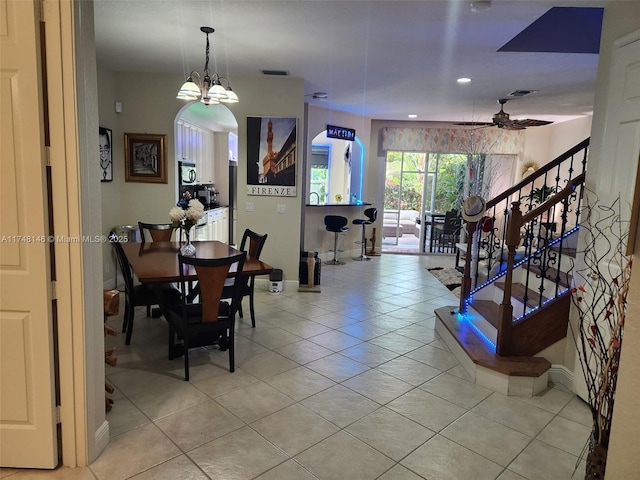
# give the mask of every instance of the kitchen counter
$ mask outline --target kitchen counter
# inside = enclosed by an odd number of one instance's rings
[[[356,202],[357,203],[336,203],[314,204],[306,204],[306,207],[355,207],[368,206],[372,205],[371,203],[361,202],[360,203]]]
[[[228,206],[224,205],[221,205],[214,208],[206,209],[204,217],[196,226],[194,240],[217,240],[227,244],[229,240],[229,219]]]
[[[305,205],[304,242],[302,246],[304,251],[315,251],[322,255],[328,256],[333,247],[335,237],[333,233],[327,231],[324,222],[325,215],[339,215],[347,218],[349,230],[339,236],[339,249],[344,250],[343,257],[352,257],[360,254],[360,244],[354,243],[361,241],[362,230],[360,225],[354,225],[352,220],[364,218],[364,210],[373,204],[366,202],[359,203],[329,203],[317,205],[313,204]],[[366,236],[370,236],[370,228]]]
[[[216,210],[222,208],[228,208],[228,205],[224,205],[220,204],[216,206],[206,206],[205,204],[205,212]]]

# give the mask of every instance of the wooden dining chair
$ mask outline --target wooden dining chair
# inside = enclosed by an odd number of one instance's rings
[[[248,296],[249,300],[250,312],[252,327],[255,328],[254,292],[255,286],[255,275],[244,275],[240,277],[235,277],[227,280],[222,298],[230,298],[234,291],[236,282],[240,281],[242,297]],[[246,252],[249,258],[259,259],[267,238],[268,234],[259,234],[247,228],[243,235],[240,247],[241,251]],[[243,318],[242,302],[240,302],[238,311],[240,318]]]
[[[172,295],[160,298],[162,310],[169,323],[169,360],[176,357],[176,337],[182,338],[183,342],[185,381],[189,381],[189,349],[218,343],[221,350],[228,349],[230,373],[235,371],[234,346],[234,324],[236,311],[241,300],[241,282],[235,283],[229,302],[222,300],[225,281],[232,266],[237,263],[236,276],[241,276],[247,253],[242,252],[229,257],[208,259],[179,256],[180,275],[183,292],[190,280],[184,275],[191,267],[195,270],[201,290],[199,295],[194,299],[187,295],[182,295],[179,304],[171,304]]]
[[[175,228],[171,223],[167,224],[157,224],[141,222],[138,222],[139,229],[142,243],[146,243],[147,239],[144,231],[148,231],[151,241],[157,242],[158,241],[171,241],[172,234]]]
[[[138,285],[134,285],[133,274],[125,253],[118,240],[118,236],[112,231],[109,236],[109,240],[111,243],[119,266],[123,277],[125,288],[125,306],[124,310],[122,332],[126,333],[125,344],[129,345],[131,341],[135,315],[134,308],[140,306],[147,306],[147,316],[150,316],[150,306],[158,304],[156,290],[175,290],[168,284],[159,286],[155,289],[151,286],[142,284]]]

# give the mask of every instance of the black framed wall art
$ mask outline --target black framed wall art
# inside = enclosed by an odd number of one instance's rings
[[[109,182],[113,180],[112,142],[112,130],[104,127],[99,127],[99,145],[100,167],[100,182]]]
[[[247,117],[247,195],[274,196],[296,197],[297,155],[297,118],[260,117]]]

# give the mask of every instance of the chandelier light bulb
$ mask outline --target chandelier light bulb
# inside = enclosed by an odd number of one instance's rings
[[[227,97],[228,98],[220,99],[221,102],[228,103],[237,103],[240,101],[235,93],[231,88],[232,87],[228,87],[226,91]]]

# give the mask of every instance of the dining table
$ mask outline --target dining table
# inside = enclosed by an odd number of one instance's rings
[[[124,242],[120,244],[137,279],[143,284],[154,284],[180,282],[181,277],[178,256],[182,242]],[[225,243],[218,241],[192,241],[196,249],[195,258],[222,258],[239,254],[239,250]],[[243,268],[242,275],[251,276],[270,274],[273,270],[272,266],[253,257],[247,256]],[[185,280],[197,280],[197,275],[194,268],[189,266],[185,273]],[[230,277],[235,274],[234,265],[229,272]]]

